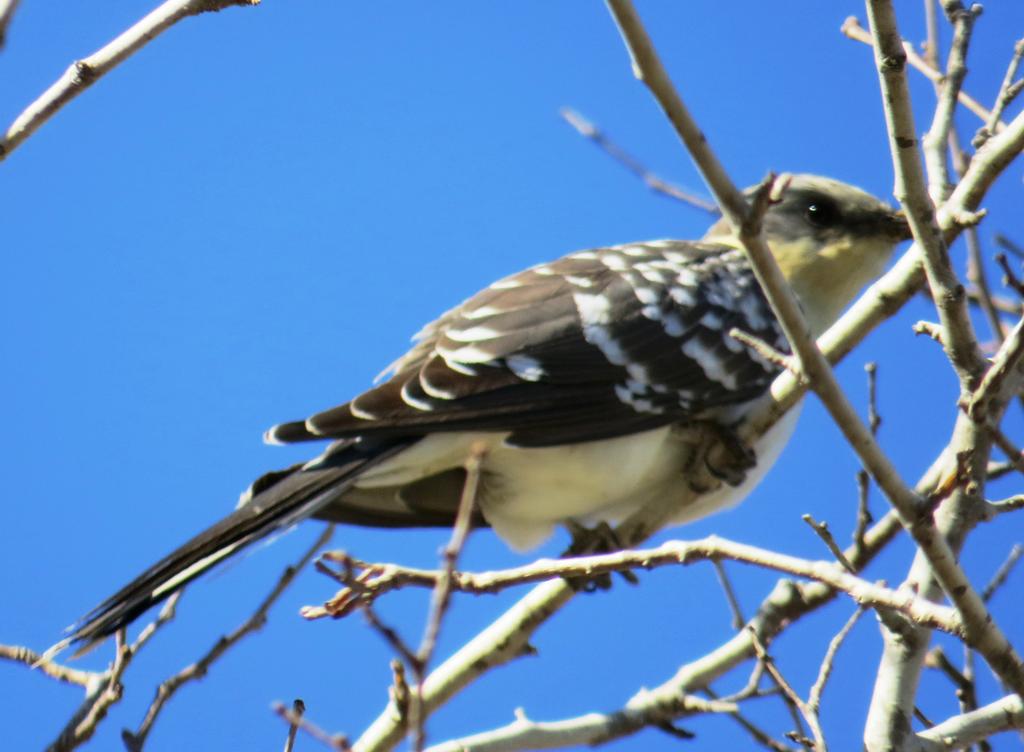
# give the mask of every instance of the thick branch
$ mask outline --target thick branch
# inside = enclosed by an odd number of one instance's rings
[[[7,30],[14,13],[18,6],[20,0],[0,0],[0,48],[4,47],[6,40]]]
[[[997,733],[1008,730],[1024,728],[1024,703],[1019,695],[1010,695],[977,710],[948,719],[918,734],[914,752],[944,752],[968,747]]]
[[[936,219],[935,208],[926,186],[925,176],[917,150],[918,145],[905,72],[906,59],[891,3],[884,0],[867,0],[870,25],[875,42],[874,50],[896,178],[894,193],[903,207],[917,244],[922,250],[927,279],[946,335],[943,344],[965,391],[972,391],[984,365],[968,314],[965,291],[952,269],[945,240]],[[932,131],[936,149],[945,150],[953,109],[948,110],[938,113]],[[945,175],[945,156],[942,152],[942,174],[934,179],[941,181]],[[950,95],[955,89],[945,88]]]

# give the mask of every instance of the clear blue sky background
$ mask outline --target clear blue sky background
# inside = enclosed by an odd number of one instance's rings
[[[305,456],[305,451],[261,445],[265,427],[348,399],[399,353],[422,323],[501,275],[579,248],[664,236],[698,237],[707,218],[649,192],[558,119],[559,106],[575,106],[660,173],[696,189],[700,180],[649,96],[633,79],[618,36],[601,3],[352,3],[266,0],[262,6],[186,20],[84,94],[0,166],[4,273],[0,274],[3,518],[0,528],[0,641],[44,648],[60,637],[60,630],[156,558],[230,509],[252,477]],[[890,198],[892,178],[873,67],[868,48],[840,37],[839,23],[864,8],[857,2],[644,3],[639,6],[669,69],[736,181],[751,184],[771,169],[828,173]],[[539,720],[617,708],[640,687],[655,685],[730,635],[729,614],[710,566],[642,574],[643,585],[577,599],[533,640],[540,654],[491,673],[429,722],[433,741],[509,723],[517,706]],[[266,629],[236,649],[201,684],[185,687],[155,726],[149,749],[278,749],[286,732],[268,705],[302,696],[312,720],[356,736],[385,704],[391,652],[360,618],[307,624],[295,612],[332,594],[332,582],[307,572],[277,606]],[[711,533],[812,558],[827,554],[799,517],[810,511],[847,541],[855,513],[855,457],[813,400],[788,451],[760,489],[740,508],[672,533],[691,538]],[[865,406],[863,362],[879,360],[883,443],[912,482],[945,443],[955,415],[956,385],[935,344],[912,336],[909,324],[934,314],[918,299],[839,368],[854,401]],[[249,613],[278,575],[320,532],[313,523],[190,588],[179,615],[129,669],[126,695],[90,748],[117,749],[119,728],[137,726],[159,680],[192,660]],[[75,59],[91,52],[150,9],[151,2],[25,1],[0,58],[0,121],[8,122]],[[49,742],[82,698],[79,692],[12,665],[0,665],[0,733],[6,749],[36,749]],[[881,642],[870,616],[854,631],[826,697],[825,727],[836,749],[857,749]],[[1014,40],[1024,32],[1024,5],[999,1],[988,6],[976,30],[968,89],[991,103]],[[842,599],[772,646],[784,673],[805,693],[830,637],[853,609]],[[445,533],[342,530],[334,541],[362,558],[430,566]],[[964,555],[972,576],[984,582],[1023,533],[1020,518],[1010,517],[975,534]],[[511,597],[458,598],[440,641],[443,657],[500,612]],[[986,205],[993,211],[980,233],[988,249],[997,230],[1022,239],[1019,163]],[[694,750],[745,749],[748,739],[726,718],[689,720]],[[427,596],[418,592],[387,598],[381,614],[418,641]],[[482,569],[524,562],[485,532],[471,539],[465,563]],[[748,614],[769,590],[775,576],[729,565]],[[956,712],[954,694],[942,679],[928,675],[920,706],[934,720]],[[899,582],[912,555],[902,542],[872,567],[867,576]],[[997,618],[1024,645],[1020,602],[1006,592],[993,603]],[[681,742],[651,730],[610,746],[619,750],[675,749]],[[791,727],[772,701],[763,701],[751,714],[777,731]],[[913,76],[920,131],[934,101],[930,86]],[[901,3],[906,35],[923,37],[919,3]],[[112,654],[106,645],[79,663],[101,669]],[[982,698],[991,701],[1000,692],[982,668]],[[993,498],[1021,489],[1017,478],[993,487]],[[746,680],[741,672],[718,686],[725,692]],[[1023,439],[1018,407],[1009,428]],[[977,122],[964,116],[962,132],[969,138]]]

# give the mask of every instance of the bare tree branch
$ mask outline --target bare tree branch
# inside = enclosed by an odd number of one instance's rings
[[[77,748],[89,740],[112,706],[122,699],[123,691],[121,679],[133,656],[130,646],[126,642],[125,632],[122,628],[115,635],[116,646],[114,660],[102,684],[93,694],[89,695],[58,736],[56,740],[47,747],[47,752],[68,752]]]
[[[265,625],[269,611],[299,573],[328,541],[333,534],[333,525],[328,525],[314,543],[295,564],[286,568],[272,589],[246,621],[229,634],[219,638],[206,654],[160,684],[142,722],[134,732],[122,730],[122,739],[127,749],[137,752],[142,749],[155,722],[166,704],[182,686],[205,676],[211,666],[230,649],[248,635],[259,630]]]
[[[479,594],[494,593],[510,587],[556,579],[577,579],[631,569],[648,569],[671,565],[687,566],[699,561],[727,559],[817,581],[847,593],[862,605],[888,608],[903,613],[915,621],[957,635],[961,635],[961,626],[954,610],[916,597],[911,593],[893,590],[861,579],[833,562],[808,560],[711,536],[697,541],[669,541],[655,548],[552,560],[542,559],[514,568],[477,573],[454,571],[450,574],[451,590]],[[409,586],[436,588],[446,577],[445,571],[407,568],[392,564],[380,565],[370,565],[379,576],[361,583],[364,603],[396,589]],[[331,615],[327,608],[315,613],[317,617]],[[307,618],[313,617],[309,608]]]
[[[936,85],[942,80],[943,74],[923,59],[915,52],[912,43],[900,40],[908,62]],[[872,46],[874,41],[870,33],[861,26],[856,17],[851,16],[844,20],[840,30],[844,35],[853,40]],[[991,112],[972,97],[961,90],[957,96],[959,103],[986,123],[991,116]],[[997,120],[996,130],[1001,131],[1005,124]]]
[[[692,208],[696,208],[706,213],[716,216],[720,213],[717,205],[659,177],[608,137],[604,132],[578,112],[568,107],[562,107],[559,112],[562,118],[581,135],[589,140],[606,154],[647,185],[652,191],[681,202]]]
[[[1020,93],[1024,85],[1021,81],[1014,81],[1021,59],[1024,54],[1024,38],[1017,41],[992,111],[984,126],[977,133],[972,141],[972,145],[978,147],[994,133],[1004,111]]]
[[[1010,695],[970,713],[959,715],[935,725],[917,735],[917,745],[913,748],[914,752],[942,752],[965,748],[1002,731],[1024,728],[1024,703],[1019,695]]]
[[[7,31],[14,13],[17,9],[20,0],[0,0],[0,49],[6,44]]]
[[[0,644],[0,659],[23,664],[31,668],[36,669],[45,675],[60,682],[76,685],[86,688],[94,686],[105,678],[105,673],[79,670],[44,659],[42,655],[24,646]]]
[[[256,5],[260,0],[167,0],[95,53],[72,63],[65,73],[19,115],[0,137],[0,160],[4,159],[66,104],[108,72],[172,26],[185,18],[207,12],[216,12],[235,5]]]

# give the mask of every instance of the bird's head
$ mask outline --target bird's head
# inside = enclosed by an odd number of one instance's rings
[[[903,214],[871,195],[854,186],[821,176],[798,174],[792,176],[780,200],[768,209],[763,220],[763,236],[803,307],[812,330],[816,336],[829,327],[863,287],[879,277],[898,243],[911,237],[909,227]],[[738,241],[725,219],[717,221],[705,236],[706,240],[737,245]]]

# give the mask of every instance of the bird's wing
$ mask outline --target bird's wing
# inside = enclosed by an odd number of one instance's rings
[[[284,442],[377,435],[419,435],[440,431],[510,431],[509,443],[521,446],[547,446],[614,437],[705,414],[710,409],[747,402],[764,392],[779,369],[727,334],[737,327],[784,351],[787,343],[741,251],[723,245],[677,241],[657,241],[576,253],[501,280],[440,317],[421,332],[414,347],[393,365],[388,380],[349,402],[301,421],[279,425],[267,434],[272,441]]]
[[[92,643],[112,633],[210,567],[261,539],[314,514],[358,524],[406,526],[449,523],[455,506],[433,500],[442,484],[456,499],[461,480],[449,472],[423,479],[429,488],[393,500],[385,507],[372,494],[365,505],[347,497],[360,474],[434,431],[509,431],[508,442],[522,446],[553,446],[617,436],[699,416],[715,408],[744,404],[764,392],[778,369],[727,335],[734,326],[785,350],[786,342],[741,252],[722,245],[661,241],[580,252],[501,280],[427,326],[410,352],[395,363],[390,379],[342,406],[271,430],[271,438],[282,442],[334,437],[335,443],[313,461],[264,476],[253,484],[237,510],[169,554],[87,615],[63,642]]]

